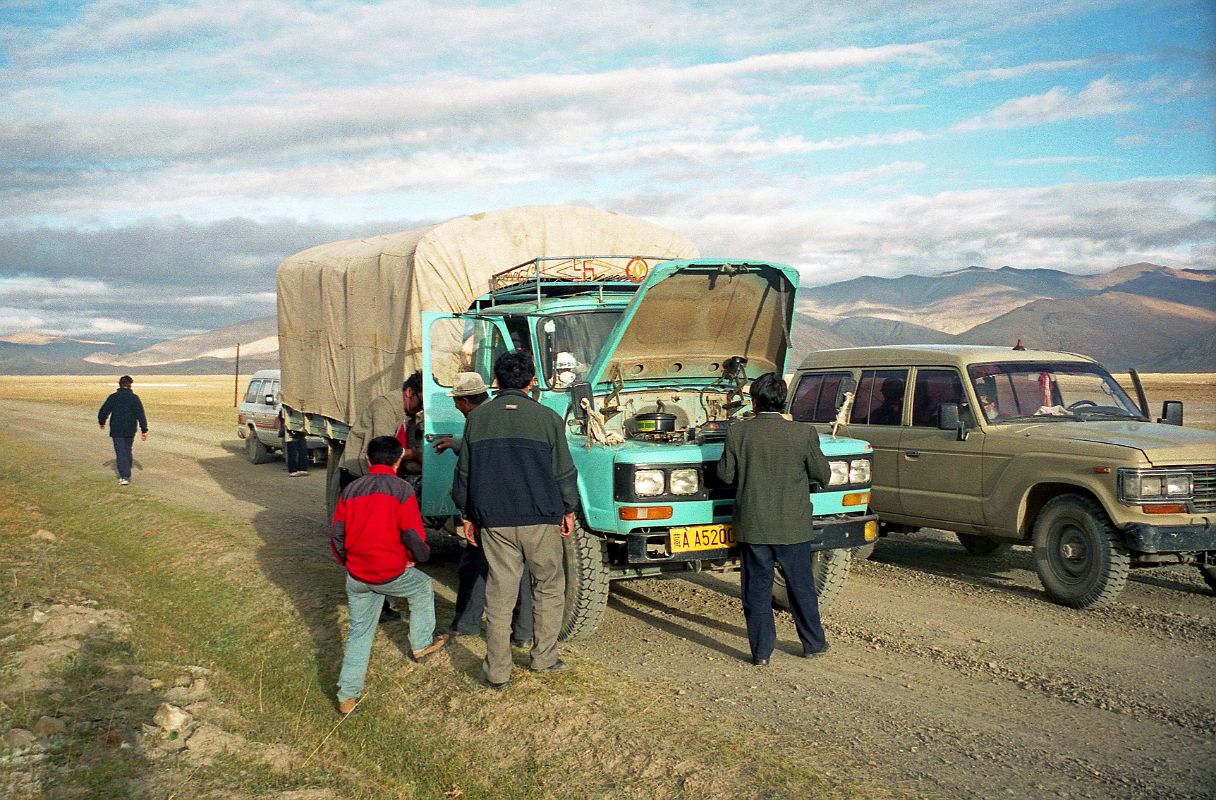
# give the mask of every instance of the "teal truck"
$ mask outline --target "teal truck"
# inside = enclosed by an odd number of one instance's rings
[[[751,412],[746,387],[759,374],[784,371],[798,277],[793,268],[769,262],[670,257],[636,248],[614,255],[550,255],[528,259],[492,273],[483,290],[461,311],[421,311],[418,364],[424,376],[426,441],[462,432],[463,419],[447,394],[458,371],[477,371],[489,384],[495,359],[510,348],[529,350],[537,364],[536,399],[562,416],[578,473],[581,509],[576,530],[566,543],[567,600],[562,637],[568,639],[593,631],[602,620],[611,581],[664,574],[737,569],[737,551],[731,526],[735,491],[717,479],[715,469],[729,425]],[[814,494],[815,531],[812,566],[825,606],[838,594],[847,578],[851,549],[876,540],[878,523],[868,509],[872,450],[865,441],[824,435],[821,445],[834,470],[831,483]],[[424,515],[438,522],[456,514],[448,493],[456,462],[455,453],[436,454],[429,446],[424,455],[421,501]],[[290,365],[285,360],[283,398],[289,424],[326,437],[340,449],[338,426],[290,402]]]

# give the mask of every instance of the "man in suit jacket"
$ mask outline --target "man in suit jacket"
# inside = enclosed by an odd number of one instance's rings
[[[775,373],[767,373],[753,380],[750,392],[755,417],[731,425],[716,472],[723,481],[737,484],[733,526],[741,557],[742,601],[753,665],[767,666],[775,645],[776,634],[772,606],[773,565],[780,564],[786,579],[789,598],[804,658],[824,654],[829,650],[820,620],[819,607],[810,565],[813,522],[810,492],[829,483],[830,467],[822,452],[814,426],[789,421],[782,415],[787,393],[786,383]]]

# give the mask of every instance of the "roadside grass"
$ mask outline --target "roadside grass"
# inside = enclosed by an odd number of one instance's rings
[[[70,743],[51,757],[54,764],[70,758],[76,796],[132,796],[132,784],[192,787],[177,797],[201,796],[204,790],[253,795],[294,787],[330,787],[346,798],[806,797],[887,796],[879,788],[824,780],[818,765],[841,766],[831,752],[732,721],[729,728],[676,699],[668,686],[622,682],[610,669],[582,663],[566,674],[535,676],[522,669],[504,693],[478,687],[479,654],[460,645],[420,666],[403,657],[404,630],[382,630],[375,647],[367,692],[357,711],[343,720],[335,711],[333,695],[345,621],[339,569],[317,558],[297,564],[305,579],[325,588],[312,612],[294,607],[266,577],[252,553],[265,544],[249,526],[172,505],[138,492],[116,493],[109,479],[61,471],[48,452],[0,432],[0,479],[6,487],[0,510],[3,623],[55,602],[93,601],[128,617],[130,641],[84,653],[63,677],[67,688],[26,698],[2,712],[5,723],[25,725],[67,703],[100,725],[137,730],[155,711],[101,679],[101,665],[123,662],[174,671],[170,664],[204,665],[217,702],[238,715],[237,730],[251,742],[286,744],[298,754],[298,767],[286,777],[239,759],[225,759],[183,777],[163,761],[143,762],[135,749],[114,749],[91,734],[69,732]],[[29,543],[27,537],[41,527],[60,538],[47,546]]]
[[[157,424],[163,421],[231,430],[236,428],[236,410],[233,404],[234,392],[234,379],[232,375],[223,376],[135,375],[133,389],[142,398],[149,421],[150,431],[155,434]],[[47,403],[80,409],[84,418],[94,418],[105,398],[117,388],[117,371],[114,376],[22,376],[0,375],[0,398]],[[252,375],[241,375],[238,384],[242,397]]]

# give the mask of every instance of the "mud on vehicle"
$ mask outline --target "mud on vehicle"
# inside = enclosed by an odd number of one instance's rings
[[[1216,433],[1182,428],[1182,403],[1166,400],[1160,419],[1152,421],[1135,373],[1138,406],[1100,364],[1077,354],[990,347],[942,345],[870,347],[818,351],[802,362],[790,391],[793,418],[825,425],[836,418],[847,395],[847,432],[870,441],[874,448],[873,507],[883,520],[883,534],[928,527],[953,531],[972,555],[993,555],[1015,544],[1031,545],[1037,573],[1050,598],[1065,605],[1086,609],[1112,600],[1122,591],[1131,569],[1180,564],[1198,566],[1209,586],[1216,592]]]

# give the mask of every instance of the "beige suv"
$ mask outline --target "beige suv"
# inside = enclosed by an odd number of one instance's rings
[[[1168,400],[1162,411],[1167,420],[1151,421],[1101,365],[1085,357],[1064,353],[974,346],[928,345],[855,348],[818,351],[807,358],[796,373],[789,410],[796,420],[815,422],[825,432],[848,401],[846,434],[872,442],[874,453],[872,507],[883,521],[884,534],[928,527],[954,531],[965,548],[975,554],[991,554],[1016,543],[1032,545],[1037,572],[1049,596],[1062,604],[1083,609],[1111,600],[1123,590],[1130,568],[1195,563],[1216,592],[1216,432],[1181,428],[1182,404]]]

